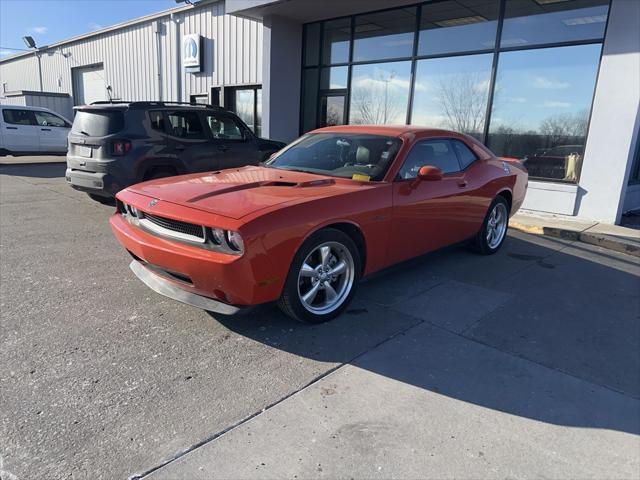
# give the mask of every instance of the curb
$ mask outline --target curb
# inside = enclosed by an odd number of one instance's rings
[[[548,226],[530,225],[518,222],[510,221],[509,227],[522,232],[535,235],[542,235],[572,241],[577,241],[601,247],[610,250],[634,256],[640,258],[640,243],[611,235],[588,232],[589,228],[583,231],[566,229]]]

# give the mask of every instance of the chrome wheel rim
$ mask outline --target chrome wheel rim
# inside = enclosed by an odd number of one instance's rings
[[[352,289],[355,273],[353,257],[347,247],[337,242],[325,242],[311,251],[302,264],[298,277],[298,295],[303,306],[310,312],[320,315],[331,313],[342,305]]]
[[[504,238],[507,228],[508,218],[507,209],[503,203],[497,203],[492,210],[487,223],[486,236],[487,243],[490,248],[494,249],[498,247]]]

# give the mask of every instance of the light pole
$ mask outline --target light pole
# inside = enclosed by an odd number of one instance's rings
[[[386,123],[388,119],[387,120],[388,110],[388,86],[391,81],[392,81],[396,74],[396,72],[392,71],[387,79],[383,79],[381,80],[385,83],[384,100],[384,112],[383,123]]]
[[[34,50],[34,54],[37,59],[38,64],[39,82],[40,92],[43,92],[43,85],[41,65],[41,60],[39,50],[32,36],[23,36],[23,40],[27,47]]]

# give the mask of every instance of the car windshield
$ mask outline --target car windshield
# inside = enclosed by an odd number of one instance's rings
[[[332,133],[308,134],[297,140],[266,162],[265,166],[281,169],[300,171],[325,175],[362,180],[382,180],[392,162],[401,144],[400,138],[367,134],[345,133]]]

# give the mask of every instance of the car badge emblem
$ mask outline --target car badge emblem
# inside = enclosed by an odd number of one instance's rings
[[[157,205],[158,201],[157,199],[154,199],[149,202],[149,207],[155,207],[153,206]]]
[[[510,167],[509,167],[507,163],[503,161],[502,163],[503,165],[503,170],[507,173],[511,173]]]

